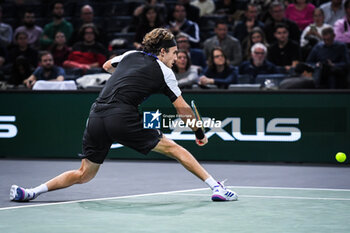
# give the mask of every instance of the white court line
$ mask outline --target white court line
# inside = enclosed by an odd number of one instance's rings
[[[181,193],[198,191],[207,190],[210,188],[200,188],[198,189],[180,190],[176,191],[162,192],[143,194],[133,195],[114,197],[102,198],[90,199],[70,201],[50,203],[38,204],[18,206],[0,208],[0,212],[2,210],[7,210],[25,208],[37,207],[46,206],[60,205],[76,203],[85,202],[99,201],[112,200],[124,199],[129,198],[142,197],[158,195],[163,195]],[[270,187],[248,186],[226,186],[229,188],[252,189],[267,189],[278,190],[276,189],[285,190],[307,190],[312,191],[310,190],[317,191],[345,191],[349,193],[350,189],[335,189],[313,188],[304,188],[282,187]],[[254,196],[257,197],[269,197],[267,196]],[[251,196],[249,197],[254,197],[251,195],[246,195],[246,197]],[[239,196],[244,197],[244,194]],[[193,195],[199,195],[197,194],[190,194]],[[187,194],[183,194],[181,195],[185,195]],[[270,196],[273,197],[275,196]]]
[[[112,200],[122,199],[139,197],[143,197],[157,195],[162,195],[178,193],[183,192],[189,192],[207,190],[210,188],[200,188],[198,189],[180,190],[176,191],[162,192],[143,194],[133,195],[114,197],[101,198],[91,199],[79,200],[71,201],[57,202],[53,203],[37,204],[20,206],[8,207],[0,208],[0,212],[2,210],[6,210],[24,208],[36,207],[47,206],[59,205],[76,203],[85,202],[99,201]]]
[[[258,195],[242,195],[238,194],[238,197],[241,198],[241,197],[246,198],[255,198],[274,199],[291,199],[310,200],[322,200],[341,201],[350,201],[350,198],[330,198],[316,197],[312,197],[294,196],[284,196],[264,195],[266,196]],[[173,195],[182,196],[207,196],[209,195],[203,194],[175,194]]]

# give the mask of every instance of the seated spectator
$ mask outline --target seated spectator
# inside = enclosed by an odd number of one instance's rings
[[[256,43],[261,43],[268,47],[267,41],[266,40],[265,35],[262,29],[258,27],[254,27],[256,28],[253,28],[248,37],[242,42],[242,46],[243,60],[249,60],[251,57],[251,47]]]
[[[191,48],[188,37],[184,34],[181,33],[176,36],[176,40],[179,51],[181,49],[187,51],[188,54],[189,52],[191,63],[194,65],[201,67],[202,71],[203,70],[207,67],[206,60],[205,56],[202,50],[203,49],[195,48]]]
[[[185,7],[186,15],[187,19],[194,22],[199,23],[200,16],[200,9],[197,7],[190,4],[191,2],[191,0],[177,0],[177,3],[182,5]],[[168,21],[173,21],[174,19],[173,13],[175,8],[169,8],[168,19]]]
[[[84,39],[81,41],[74,44],[72,48],[72,52],[69,54],[68,59],[62,64],[66,68],[79,68],[85,70],[89,70],[87,69],[102,67],[102,66],[106,60],[106,56],[107,52],[103,45],[100,43],[95,41],[95,39],[98,34],[98,32],[94,24],[84,24],[80,30],[81,34]]]
[[[236,26],[234,27],[233,34],[239,41],[244,41],[252,30],[253,28],[258,27],[263,28],[264,24],[260,21],[257,19],[258,13],[258,6],[252,3],[248,3],[245,10],[244,18],[242,21],[238,22]]]
[[[315,8],[315,6],[307,1],[308,0],[294,0],[293,3],[289,4],[285,12],[287,18],[295,22],[298,26],[301,31],[305,29],[305,27],[312,23],[313,21],[313,12]]]
[[[319,74],[316,80],[317,87],[324,88],[338,89],[341,88],[347,88],[347,80],[348,68],[350,63],[350,59],[349,54],[347,47],[344,43],[340,42],[334,40],[335,36],[333,28],[329,27],[322,30],[322,35],[323,41],[315,46],[314,46],[307,59],[307,63],[314,65],[319,69]]]
[[[318,8],[317,7],[314,11],[313,17],[315,22],[306,27],[302,33],[300,43],[302,51],[303,60],[305,60],[310,51],[311,51],[312,47],[322,40],[322,36],[321,34],[323,29],[327,27],[332,27],[328,24],[324,24],[324,14],[322,9]]]
[[[15,38],[15,43],[9,51],[9,63],[12,64],[14,63],[17,57],[22,56],[28,60],[32,67],[37,67],[38,63],[38,51],[28,46],[28,35],[24,32],[18,32]]]
[[[35,16],[34,12],[30,10],[26,10],[23,17],[23,26],[17,27],[14,33],[14,39],[18,33],[23,31],[27,33],[28,37],[28,42],[29,46],[37,50],[40,49],[40,38],[43,32],[42,28],[36,25],[35,24]]]
[[[155,8],[158,14],[158,16],[162,22],[165,22],[167,18],[167,10],[166,5],[162,2],[158,0],[145,0],[143,4],[142,4],[137,7],[136,8],[133,13],[133,21],[132,23],[134,27],[133,29],[135,30],[137,25],[139,24],[141,19],[140,16],[145,12],[143,12],[146,6],[151,6]]]
[[[63,18],[64,12],[64,6],[62,2],[58,1],[53,4],[52,12],[53,16],[53,21],[50,23],[45,25],[44,27],[44,31],[41,40],[40,38],[41,47],[45,49],[46,49],[53,44],[54,38],[55,35],[57,31],[61,31],[65,34],[67,42],[68,41],[70,41],[73,31],[73,27],[71,23],[67,21]]]
[[[268,60],[278,66],[283,67],[288,71],[298,63],[301,59],[301,54],[300,47],[298,43],[289,39],[289,31],[287,25],[283,24],[277,24],[275,28],[274,34],[277,40],[276,42],[269,47]]]
[[[300,42],[300,32],[299,28],[296,23],[286,18],[285,17],[284,4],[278,1],[275,1],[270,4],[269,11],[271,18],[266,21],[264,28],[264,30],[266,37],[268,43],[271,44],[277,40],[274,36],[275,26],[278,24],[283,23],[287,25],[289,29],[289,39]]]
[[[334,26],[335,36],[335,40],[340,41],[347,44],[350,49],[350,0],[346,0],[344,3],[345,15],[345,17],[336,21]]]
[[[199,76],[198,73],[198,67],[191,65],[191,62],[188,54],[187,51],[179,49],[177,56],[177,60],[172,69],[173,69],[174,72],[180,88],[184,88],[188,87],[191,88],[193,84],[197,84]]]
[[[170,21],[169,24],[169,28],[172,33],[176,36],[179,32],[186,34],[188,37],[190,41],[192,46],[197,47],[200,41],[200,37],[199,36],[200,32],[199,29],[198,24],[192,21],[187,19],[186,11],[184,5],[177,3],[174,8],[173,15],[174,21]]]
[[[1,6],[0,7],[0,45],[4,47],[5,48],[11,44],[13,33],[12,27],[8,24],[2,22],[2,12],[3,10]]]
[[[237,83],[237,69],[235,68],[231,65],[230,66],[222,48],[217,47],[212,50],[208,59],[208,66],[206,70],[199,80],[199,84],[205,86],[209,84],[213,84],[218,86],[220,88],[227,88],[230,84],[234,84]]]
[[[303,31],[301,36],[300,43],[301,47],[303,47],[310,43],[313,45],[317,44],[318,42],[322,41],[322,37],[321,33],[323,29],[327,27],[331,27],[331,25],[324,23],[324,13],[322,9],[317,7],[314,11],[313,17],[314,23],[311,24],[306,27]]]
[[[64,79],[65,73],[63,68],[54,65],[52,54],[46,51],[45,51],[40,54],[40,66],[36,68],[36,69],[32,75],[28,78],[23,81],[27,88],[32,88],[35,83],[37,80],[56,81],[64,81]]]
[[[298,64],[295,68],[295,76],[291,78],[283,79],[279,85],[280,90],[281,89],[313,89],[316,87],[313,78],[314,69],[312,66],[308,65],[305,63],[298,63]]]
[[[74,44],[77,42],[82,40],[84,38],[81,38],[79,31],[82,25],[89,23],[93,23],[99,32],[99,37],[95,39],[99,42],[104,44],[106,41],[105,37],[100,35],[104,35],[103,25],[99,24],[95,22],[94,11],[93,7],[87,4],[81,7],[80,14],[80,20],[74,24],[74,29],[71,41],[67,41],[67,43],[70,42],[70,44]]]
[[[53,44],[50,48],[50,51],[53,56],[54,60],[54,64],[58,66],[63,66],[64,60],[65,62],[68,58],[69,53],[70,55],[71,49],[71,48],[67,46],[65,36],[63,32],[58,31],[55,35],[55,39]]]
[[[142,41],[144,36],[153,29],[165,26],[164,22],[163,21],[158,12],[156,7],[151,5],[146,5],[143,9],[143,11],[141,15],[140,14],[140,19],[139,23],[136,28],[136,30],[135,39],[133,44],[136,49],[141,49],[142,47]]]
[[[325,23],[330,25],[333,26],[337,20],[343,18],[345,14],[344,9],[342,4],[342,0],[332,0],[330,1],[325,3],[320,6],[320,7],[323,11],[325,16]]]
[[[29,62],[25,57],[21,56],[18,56],[12,66],[11,75],[10,73],[10,78],[7,83],[17,86],[24,83],[22,82],[29,77],[33,72],[33,68]]]
[[[203,44],[203,46],[204,52],[207,58],[210,57],[214,47],[221,47],[225,54],[225,56],[230,64],[235,66],[240,64],[240,63],[242,59],[242,54],[240,42],[235,38],[229,35],[228,32],[228,27],[225,21],[217,21],[214,30],[216,35],[212,37],[207,39]]]
[[[242,63],[239,67],[239,74],[245,75],[249,75],[252,77],[251,82],[251,83],[255,83],[255,79],[257,75],[262,74],[274,74],[278,73],[278,70],[276,66],[272,63],[266,60],[267,54],[267,49],[265,45],[261,43],[257,43],[252,46],[251,51],[251,59],[247,61],[242,62]]]
[[[213,14],[215,10],[215,4],[213,0],[195,0],[190,3],[190,4],[199,8],[200,9],[200,13],[199,16],[201,17]]]
[[[228,17],[228,23],[233,23],[234,19],[234,15],[236,11],[236,7],[234,1],[235,0],[219,0],[217,1],[216,2],[216,9],[215,13],[218,15],[224,15]]]

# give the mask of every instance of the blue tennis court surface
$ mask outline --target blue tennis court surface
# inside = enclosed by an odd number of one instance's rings
[[[210,202],[211,191],[207,188],[153,193],[85,200],[51,203],[38,203],[31,205],[24,203],[18,206],[0,208],[0,232],[12,233],[17,232],[147,232],[280,232],[306,233],[315,232],[321,233],[338,232],[350,232],[350,189],[283,188],[263,187],[233,186],[232,189],[238,192],[240,199],[235,202]]]

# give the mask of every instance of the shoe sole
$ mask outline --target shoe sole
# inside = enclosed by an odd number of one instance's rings
[[[220,195],[214,194],[216,195],[212,195],[212,201],[236,201],[238,200],[238,196],[236,195],[237,196],[233,199],[228,200],[227,198]]]

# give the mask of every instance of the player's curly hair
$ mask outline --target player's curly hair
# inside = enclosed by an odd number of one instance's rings
[[[174,36],[169,30],[162,28],[158,28],[154,29],[145,35],[142,43],[144,47],[144,51],[148,53],[151,53],[157,55],[159,54],[162,47],[162,43],[160,43],[164,40],[174,40]],[[168,49],[170,48],[165,48],[166,52],[170,51]]]

